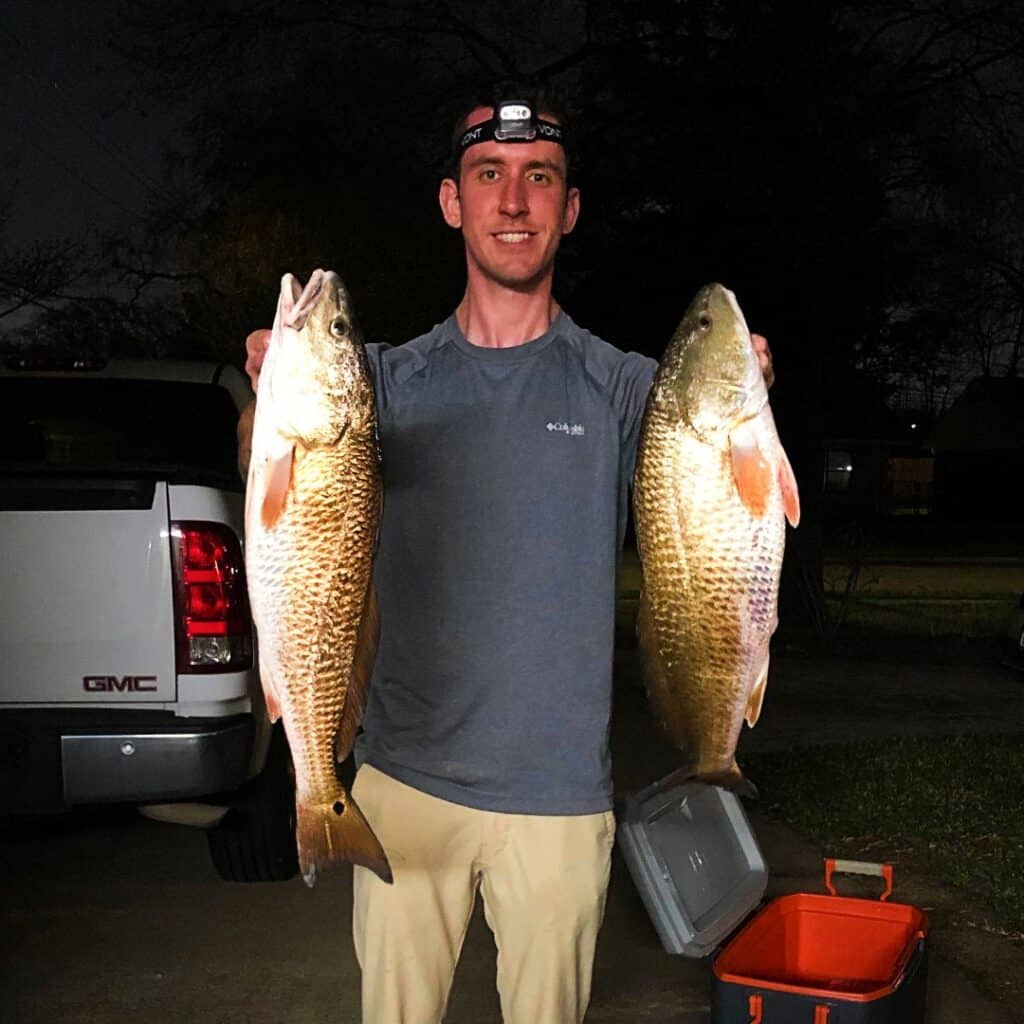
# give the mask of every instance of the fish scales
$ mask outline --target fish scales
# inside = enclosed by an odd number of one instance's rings
[[[347,676],[356,652],[360,618],[371,578],[374,539],[367,528],[377,514],[379,485],[371,438],[351,437],[336,449],[296,450],[293,472],[293,500],[287,505],[273,537],[267,536],[261,584],[266,587],[267,614],[280,616],[280,630],[294,639],[269,666],[271,677],[308,681],[306,685],[288,685],[279,691],[284,720],[304,723],[289,738],[298,784],[308,788],[301,794],[321,803],[337,789],[334,767],[334,741],[348,697]]]
[[[667,350],[649,397],[639,442],[633,506],[644,579],[638,625],[650,701],[661,726],[687,757],[683,775],[736,786],[744,781],[735,763],[735,749],[745,715],[756,722],[767,665],[769,640],[776,626],[776,604],[784,543],[784,515],[798,516],[798,506],[787,508],[784,481],[796,502],[795,482],[778,440],[768,404],[757,395],[764,383],[751,375],[757,360],[741,317],[731,323],[734,302],[722,302],[715,285],[700,292]],[[761,505],[752,510],[739,492],[732,450],[737,437],[773,462]],[[715,329],[729,329],[733,360],[713,360],[710,371],[700,356],[701,337],[694,308],[715,310]],[[697,397],[700,390],[720,388],[723,379],[730,383],[721,396]],[[721,424],[708,417],[707,402],[722,419]],[[691,349],[685,360],[679,351],[687,346]]]
[[[654,525],[641,536],[645,591],[656,627],[658,651],[666,668],[673,669],[669,692],[658,693],[657,704],[669,733],[690,737],[689,749],[726,751],[735,746],[745,708],[737,702],[735,690],[753,672],[752,659],[775,629],[770,596],[777,590],[783,532],[779,515],[768,523],[753,516],[738,502],[731,499],[732,473],[726,453],[675,432],[663,417],[651,416],[648,443],[664,457],[647,460],[638,476],[635,500],[643,521]],[[694,691],[691,684],[699,678],[705,689]]]

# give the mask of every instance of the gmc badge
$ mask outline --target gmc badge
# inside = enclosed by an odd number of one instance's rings
[[[88,675],[83,678],[83,688],[87,692],[155,692],[157,677],[146,675],[126,675],[122,677],[107,675]]]

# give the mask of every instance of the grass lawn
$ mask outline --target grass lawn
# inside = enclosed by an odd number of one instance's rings
[[[990,908],[1003,928],[1024,937],[1024,738],[1010,736],[925,739],[894,739],[744,758],[743,771],[758,784],[765,807],[833,856],[871,860],[898,859],[905,854],[944,882],[969,892]]]

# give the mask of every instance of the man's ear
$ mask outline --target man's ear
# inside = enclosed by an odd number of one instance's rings
[[[462,225],[462,215],[458,184],[451,178],[445,178],[441,183],[439,193],[439,201],[445,222],[454,229],[460,229]]]
[[[568,189],[563,218],[563,227],[562,231],[563,235],[569,234],[573,229],[576,223],[579,213],[580,208],[579,189],[575,187]]]

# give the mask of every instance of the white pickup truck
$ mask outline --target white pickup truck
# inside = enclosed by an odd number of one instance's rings
[[[253,396],[244,375],[231,366],[192,362],[79,362],[42,367],[20,359],[0,370],[0,735],[0,815],[49,813],[84,804],[132,803],[154,818],[207,825],[211,854],[221,878],[241,881],[282,880],[295,874],[293,790],[284,736],[269,726],[258,680],[242,553],[244,491],[237,471],[235,430],[239,411]]]

